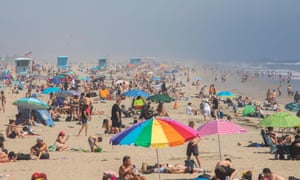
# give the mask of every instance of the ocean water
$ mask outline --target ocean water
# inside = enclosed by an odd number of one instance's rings
[[[252,73],[258,72],[259,74],[263,73],[264,75],[262,78],[265,80],[272,81],[275,83],[279,84],[279,74],[283,75],[281,76],[283,77],[287,77],[290,72],[292,74],[290,83],[292,86],[294,90],[300,91],[300,60],[289,60],[283,61],[273,60],[273,61],[268,59],[267,61],[266,59],[259,62],[257,62],[249,64],[245,64],[242,66],[245,72],[246,71]],[[268,74],[273,74],[273,76],[269,78]],[[283,82],[283,84],[287,84],[287,82]]]

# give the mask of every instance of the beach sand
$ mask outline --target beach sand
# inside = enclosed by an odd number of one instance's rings
[[[102,127],[102,121],[106,118],[110,119],[110,112],[114,101],[108,101],[105,103],[100,103],[94,104],[95,109],[104,111],[106,115],[96,115],[92,117],[92,121],[88,123],[88,135],[100,134],[103,138],[101,145],[103,152],[99,153],[79,152],[75,151],[61,152],[50,152],[50,160],[38,160],[20,161],[0,164],[0,174],[7,175],[6,180],[24,180],[29,179],[34,172],[45,172],[50,180],[55,179],[75,180],[90,179],[101,179],[104,171],[111,170],[117,172],[124,155],[130,155],[133,163],[140,168],[143,162],[153,166],[157,161],[155,149],[129,146],[113,146],[108,143],[112,135],[104,135],[104,130]],[[233,167],[238,170],[237,178],[242,176],[242,171],[247,170],[253,171],[255,180],[264,167],[269,167],[273,171],[285,177],[292,176],[300,177],[300,172],[298,171],[299,161],[283,160],[274,160],[274,155],[270,154],[268,147],[253,148],[247,147],[249,141],[254,142],[261,143],[262,139],[260,135],[260,130],[257,126],[259,119],[255,118],[249,118],[233,117],[233,121],[239,124],[249,131],[244,134],[220,135],[222,154],[222,158],[231,158],[233,162]],[[278,85],[255,79],[251,82],[241,83],[240,77],[230,77],[226,83],[214,82],[214,76],[204,72],[190,73],[191,78],[198,76],[202,78],[200,86],[206,85],[215,84],[217,91],[225,90],[229,90],[233,92],[237,95],[249,96],[252,100],[264,100],[267,88],[276,89]],[[60,130],[65,130],[67,135],[71,135],[67,144],[72,148],[76,148],[89,149],[87,138],[83,133],[78,137],[76,135],[81,127],[74,122],[63,122],[56,122],[55,127],[38,126],[34,127],[35,131],[43,136],[45,142],[49,145],[54,143],[57,135]],[[189,82],[182,90],[189,99],[188,101],[182,100],[178,101],[178,110],[173,110],[173,103],[164,104],[170,116],[170,117],[186,124],[191,120],[196,121],[196,127],[199,127],[203,122],[203,118],[201,115],[191,116],[185,114],[185,108],[188,102],[192,102],[192,108],[198,108],[200,103],[199,99],[191,97],[200,91],[199,87],[198,89]],[[202,166],[206,169],[213,170],[216,163],[219,159],[218,142],[216,135],[202,137],[199,147]],[[183,164],[186,157],[186,144],[180,146],[160,149],[158,149],[159,162],[171,164]],[[17,107],[11,104],[16,99],[24,96],[24,92],[16,96],[10,95],[10,89],[6,88],[5,91],[7,98],[6,113],[0,113],[1,118],[0,123],[0,132],[4,132],[9,118],[13,118],[17,111]],[[23,139],[7,139],[5,143],[6,148],[15,152],[29,153],[30,147],[35,144],[36,136],[30,136]],[[161,179],[189,179],[194,178],[200,174],[195,173],[193,174],[161,174]],[[281,106],[291,101],[286,92],[283,85],[283,95],[277,99]],[[158,179],[158,174],[145,175],[147,179]],[[123,123],[128,126],[132,123],[132,119],[123,118]],[[131,99],[128,98],[121,103],[130,106]],[[224,112],[228,113],[232,113],[232,109],[226,109],[224,105]],[[176,76],[185,83],[186,77],[182,76]],[[156,107],[156,103],[152,103],[152,106]]]

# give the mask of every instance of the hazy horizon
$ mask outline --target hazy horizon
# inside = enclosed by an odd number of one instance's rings
[[[210,1],[198,0],[181,1],[181,0],[146,1],[130,0],[122,2],[112,1],[88,0],[87,1],[71,0],[60,1],[56,0],[48,1],[29,0],[25,1],[12,0],[8,1],[1,1],[0,16],[0,56],[22,55],[27,52],[32,51],[34,58],[43,61],[55,60],[57,55],[68,55],[71,61],[77,62],[83,60],[89,63],[96,63],[98,57],[119,58],[135,56],[143,57],[148,56],[160,59],[188,59],[194,61],[249,61],[260,60],[266,57],[273,59],[300,59],[300,35],[300,26],[298,22],[300,18],[300,1],[294,0],[287,1],[259,0],[246,1],[234,0],[223,1],[219,0]]]

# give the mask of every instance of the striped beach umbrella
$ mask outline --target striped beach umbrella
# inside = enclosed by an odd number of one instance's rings
[[[125,130],[111,138],[112,145],[130,145],[156,148],[157,163],[159,164],[158,152],[158,148],[163,148],[176,146],[184,144],[185,142],[194,138],[198,135],[197,131],[181,123],[169,118],[153,117],[149,119],[138,123]],[[160,180],[160,174],[159,177]]]
[[[197,135],[197,131],[179,122],[169,118],[157,117],[153,117],[149,119],[141,122],[134,125],[122,132],[111,138],[111,143],[114,145],[130,145],[148,147],[158,148],[162,148],[171,146],[175,146],[183,144],[187,141],[192,139]]]

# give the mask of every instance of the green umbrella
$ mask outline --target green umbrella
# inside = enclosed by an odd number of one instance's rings
[[[242,115],[243,116],[247,116],[252,114],[256,112],[256,107],[251,105],[247,105],[243,108]]]
[[[270,127],[289,128],[293,127],[297,127],[300,123],[300,118],[295,115],[291,114],[288,112],[278,112],[268,116],[261,121],[260,120],[260,124],[261,126]]]
[[[153,102],[160,102],[164,103],[165,102],[170,102],[174,100],[169,96],[166,94],[158,94],[151,96],[146,99],[149,100]]]

